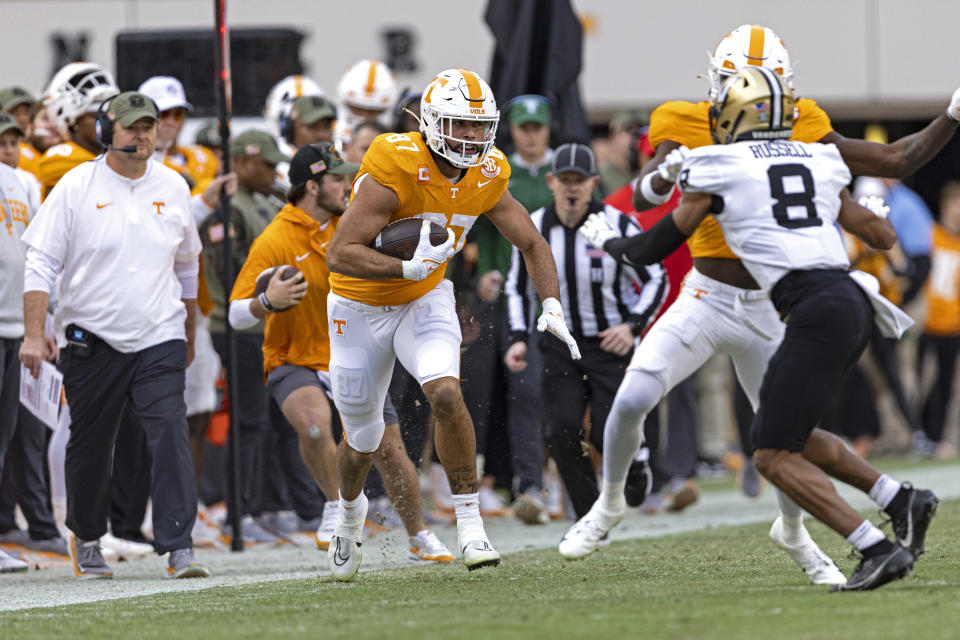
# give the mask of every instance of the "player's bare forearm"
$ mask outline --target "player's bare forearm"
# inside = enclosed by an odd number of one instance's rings
[[[860,239],[873,249],[884,250],[892,249],[896,245],[897,237],[896,232],[891,222],[886,218],[879,217],[872,211],[853,200],[848,191],[844,189],[841,193],[841,206],[837,221],[840,226]]]
[[[189,344],[195,342],[196,328],[197,299],[182,299],[186,309],[185,330],[186,340]]]
[[[836,144],[845,162],[854,174],[893,178],[901,178],[914,172],[932,159],[949,141],[958,129],[958,123],[945,115],[941,115],[935,119],[922,130],[888,144],[883,144],[862,140],[846,138],[833,131],[820,141]]]
[[[25,338],[33,338],[42,339],[44,335],[45,320],[49,302],[49,294],[42,291],[29,291],[24,293],[24,320]]]
[[[337,246],[335,251],[331,240],[331,245],[328,251],[327,258],[330,271],[353,277],[374,280],[395,279],[403,277],[403,271],[402,262],[399,258],[388,256],[362,244],[356,243],[346,243]]]
[[[541,300],[549,298],[559,298],[559,285],[556,267],[549,245],[543,237],[538,234],[538,240],[522,252],[528,274]]]
[[[344,214],[328,246],[326,258],[330,271],[358,278],[379,280],[403,277],[402,263],[400,259],[383,254],[371,248],[370,244],[376,236],[389,222],[399,203],[395,193],[390,189],[378,183],[369,176],[365,176],[355,185],[356,195]]]

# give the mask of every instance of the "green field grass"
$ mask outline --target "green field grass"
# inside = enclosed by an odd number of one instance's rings
[[[337,584],[329,576],[143,597],[0,614],[0,638],[317,638],[321,639],[484,638],[721,638],[820,638],[836,640],[956,638],[960,627],[960,541],[955,533],[960,527],[960,500],[942,503],[927,540],[928,553],[918,562],[915,575],[874,592],[829,594],[825,587],[812,586],[787,556],[777,551],[766,536],[768,525],[727,527],[661,538],[617,542],[582,562],[564,562],[553,549],[507,555],[499,568],[469,573],[461,566],[409,568],[362,573],[350,584]],[[817,523],[808,522],[812,533],[848,574],[855,564],[846,543]]]

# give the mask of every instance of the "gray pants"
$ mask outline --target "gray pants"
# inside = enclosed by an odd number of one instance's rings
[[[134,353],[121,353],[94,337],[89,354],[81,355],[74,346],[68,346],[61,355],[61,367],[72,420],[66,453],[67,525],[81,540],[96,540],[106,533],[110,499],[110,481],[113,451],[124,410],[128,405],[143,428],[153,461],[152,475],[153,523],[157,553],[162,554],[172,550],[192,546],[191,533],[196,517],[197,496],[184,399],[185,343],[179,340],[168,341]]]

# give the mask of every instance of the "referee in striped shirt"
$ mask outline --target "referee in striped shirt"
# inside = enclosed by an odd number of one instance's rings
[[[581,444],[584,414],[589,405],[591,426],[589,441],[602,452],[603,428],[617,389],[630,360],[636,339],[654,318],[667,293],[668,283],[661,263],[636,269],[618,263],[601,249],[590,246],[577,230],[590,213],[605,212],[613,226],[629,237],[642,232],[627,215],[592,198],[599,181],[594,155],[588,145],[566,144],[556,150],[547,182],[554,195],[553,203],[531,214],[533,222],[551,246],[560,281],[560,297],[568,327],[581,348],[582,359],[574,362],[566,348],[560,348],[546,340],[539,343],[543,354],[542,394],[548,450],[556,462],[579,519],[587,513],[599,494],[593,467]],[[504,358],[511,371],[520,371],[526,366],[527,338],[536,309],[535,294],[520,254],[514,249],[506,288],[513,342]],[[649,469],[630,475],[649,485]]]

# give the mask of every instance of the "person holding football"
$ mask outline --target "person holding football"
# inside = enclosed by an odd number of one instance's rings
[[[419,382],[436,418],[436,448],[451,486],[457,519],[459,550],[468,569],[500,564],[500,555],[488,540],[479,512],[475,433],[461,393],[459,378],[460,331],[451,283],[443,279],[447,261],[465,245],[468,231],[480,215],[487,215],[499,230],[522,253],[531,279],[544,305],[537,329],[548,330],[568,344],[574,359],[580,354],[563,318],[556,268],[548,244],[535,228],[527,212],[507,191],[510,168],[505,156],[493,146],[499,115],[491,89],[473,71],[452,68],[439,73],[427,86],[421,100],[420,132],[378,135],[366,153],[354,184],[352,199],[328,247],[327,258],[331,272],[328,312],[331,341],[330,370],[335,403],[342,417],[345,436],[338,453],[340,512],[328,553],[334,577],[350,581],[360,566],[362,529],[368,502],[360,489],[384,432],[382,407],[397,358]],[[414,216],[425,220],[411,259],[406,260],[374,250],[370,243],[389,222]],[[447,240],[436,247],[429,241],[431,222],[447,228]]]

